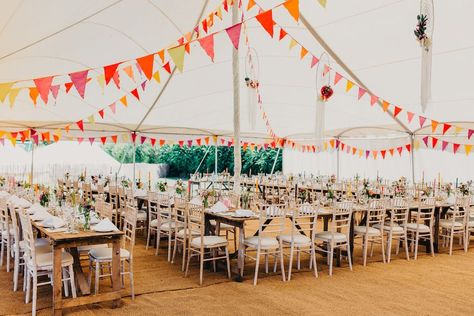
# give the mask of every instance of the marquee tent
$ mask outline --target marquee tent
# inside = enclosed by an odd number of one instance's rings
[[[244,142],[259,144],[284,139],[287,148],[316,152],[314,145],[315,106],[317,95],[315,62],[325,50],[330,57],[331,83],[335,93],[326,103],[325,132],[327,150],[331,155],[351,155],[350,159],[383,159],[401,154],[408,163],[414,150],[428,148],[429,155],[440,155],[442,151],[469,154],[474,140],[470,137],[474,131],[474,112],[471,108],[474,97],[471,75],[474,71],[474,38],[459,30],[474,29],[474,21],[470,18],[474,8],[474,2],[466,0],[435,1],[432,97],[427,111],[423,113],[420,104],[420,47],[413,34],[420,1],[404,0],[332,1],[299,0],[298,22],[283,1],[243,0],[238,20],[242,22],[239,43],[230,40],[234,31],[229,1],[207,0],[185,1],[157,1],[105,0],[73,2],[56,0],[44,2],[32,1],[8,1],[0,14],[0,79],[4,102],[1,106],[0,129],[8,132],[31,128],[39,133],[50,132],[52,137],[112,141],[107,137],[134,132],[144,141],[160,139],[186,142],[215,135],[231,142],[233,135],[233,82],[232,55],[233,45],[239,46],[241,117],[241,135]],[[249,103],[255,102],[243,78],[250,73],[249,68],[258,68],[259,98],[255,128],[249,125]],[[31,79],[53,76],[52,86],[59,85],[56,98],[52,88],[46,105],[39,91],[45,81],[38,83]],[[152,78],[136,59],[154,53]],[[117,75],[107,85],[103,66],[118,64]],[[84,98],[78,94],[76,82],[88,77]],[[253,62],[248,62],[249,46],[253,52]],[[184,53],[183,72],[179,71],[181,57]],[[317,2],[327,2],[325,9]],[[198,36],[208,41],[193,40]]]

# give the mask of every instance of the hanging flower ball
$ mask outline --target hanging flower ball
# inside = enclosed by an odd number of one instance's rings
[[[323,101],[327,101],[333,94],[334,92],[330,85],[326,85],[322,87],[320,93],[321,91],[321,98]]]
[[[251,80],[249,77],[245,77],[245,82],[247,87],[255,89],[259,86],[259,84],[258,80]]]

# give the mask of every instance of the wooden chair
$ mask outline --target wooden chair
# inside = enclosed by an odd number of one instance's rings
[[[217,260],[226,259],[227,265],[227,270],[228,278],[231,279],[230,262],[228,248],[228,242],[224,237],[212,235],[212,236],[205,234],[204,209],[201,205],[188,204],[187,210],[188,210],[187,222],[188,232],[187,236],[188,242],[188,247],[187,262],[185,276],[188,275],[190,259],[195,256],[199,257],[200,265],[200,277],[199,284],[202,285],[203,279],[204,261],[212,261],[215,269],[215,263]],[[199,231],[199,236],[195,236],[192,232],[195,231]],[[225,254],[221,255],[217,252],[220,250],[224,250]],[[205,249],[209,250],[207,253]]]
[[[426,198],[420,202],[417,211],[411,211],[411,218],[409,218],[409,221],[406,226],[408,235],[408,239],[411,243],[414,248],[414,258],[416,261],[417,257],[419,240],[429,240],[431,252],[432,256],[434,256],[433,237],[434,214],[436,199],[434,198]]]
[[[452,255],[453,245],[453,240],[455,236],[459,236],[460,242],[462,241],[464,245],[464,251],[467,252],[468,246],[468,237],[467,233],[469,228],[469,215],[470,217],[469,207],[471,196],[457,196],[455,201],[454,208],[449,214],[450,217],[447,219],[440,219],[440,232],[439,236],[443,238],[443,246],[447,247],[448,239],[449,241],[449,254]]]
[[[189,230],[188,225],[188,208],[187,210],[188,203],[185,198],[174,197],[174,208],[175,218],[177,225],[175,226],[174,243],[173,252],[172,256],[171,263],[174,263],[174,259],[179,246],[181,244],[182,254],[182,271],[186,270],[185,269],[187,247],[188,235],[196,237],[200,235],[200,231],[193,231]]]
[[[404,243],[407,260],[409,260],[409,254],[408,241],[407,230],[406,225],[408,221],[409,207],[407,198],[397,197],[391,200],[388,208],[390,212],[384,223],[383,228],[384,234],[388,235],[387,236],[387,245],[386,256],[388,264],[391,260],[391,250],[393,239],[396,239],[397,246],[396,247],[396,254],[398,255],[401,241],[405,242]],[[380,229],[379,225],[376,228]]]
[[[0,266],[3,266],[4,261],[4,257],[6,254],[6,271],[9,272],[10,270],[10,263],[11,249],[12,243],[14,239],[14,230],[12,227],[7,202],[5,199],[0,199],[0,227],[1,237],[0,244],[1,242]]]

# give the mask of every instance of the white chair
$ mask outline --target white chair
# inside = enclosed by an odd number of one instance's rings
[[[373,200],[369,202],[367,212],[365,218],[366,220],[365,225],[358,225],[354,227],[354,232],[355,238],[362,238],[363,256],[363,265],[366,266],[367,260],[367,255],[369,243],[371,247],[371,255],[372,257],[373,244],[381,244],[383,262],[385,263],[384,235],[384,231],[383,229],[386,210],[385,205],[385,200]]]
[[[129,275],[130,281],[130,288],[133,301],[134,300],[133,267],[133,252],[135,241],[137,213],[136,209],[129,206],[124,213],[123,231],[124,233],[122,240],[122,245],[120,250],[120,254],[122,285],[124,285],[124,275]],[[97,294],[99,289],[100,278],[111,277],[112,252],[112,248],[92,248],[89,253],[89,286],[91,286],[93,272],[95,272],[95,288],[94,293]],[[106,268],[110,272],[106,274],[102,272]],[[128,271],[124,270],[127,264]]]
[[[408,235],[408,239],[414,248],[414,260],[418,259],[417,258],[419,240],[429,240],[430,245],[430,249],[432,256],[434,256],[433,237],[434,212],[435,208],[436,199],[432,197],[425,199],[421,201],[418,207],[417,211],[411,211],[411,217],[406,225]]]
[[[47,281],[39,283],[38,278],[42,276],[50,277],[53,272],[53,252],[36,253],[35,240],[29,216],[20,212],[19,214],[25,245],[25,256],[24,254],[25,266],[26,290],[26,296],[25,303],[28,304],[30,299],[30,291],[32,286],[32,314],[36,316],[37,287],[43,285],[52,285],[52,280],[50,279]],[[73,298],[76,298],[76,291],[73,267],[74,258],[67,252],[62,252],[61,264],[63,277],[65,295],[68,296],[68,283],[70,283]]]
[[[6,271],[9,272],[10,270],[10,264],[11,248],[13,240],[14,230],[12,226],[9,214],[8,207],[6,200],[2,199],[0,201],[0,227],[1,237],[0,244],[1,242],[0,266],[3,266],[5,253],[6,255]]]
[[[249,258],[256,261],[255,266],[255,271],[253,284],[256,285],[259,271],[260,258],[263,254],[265,257],[265,270],[268,274],[268,259],[271,254],[274,258],[275,262],[274,271],[276,271],[277,257],[279,257],[281,268],[282,280],[286,281],[284,265],[283,250],[283,246],[282,239],[278,240],[275,236],[282,235],[284,228],[286,216],[286,205],[282,204],[275,204],[271,205],[265,204],[260,206],[259,215],[259,224],[258,235],[247,238],[244,239],[244,258]],[[248,251],[256,252],[255,257],[251,256]],[[243,264],[240,272],[242,277],[244,270],[244,264]]]
[[[454,208],[449,214],[449,218],[445,219],[440,219],[440,232],[439,236],[443,238],[443,246],[446,247],[449,239],[449,254],[452,255],[453,245],[453,240],[455,236],[459,236],[460,242],[462,239],[464,246],[464,251],[467,252],[468,244],[468,237],[467,233],[469,228],[469,206],[470,196],[457,196],[455,201]]]
[[[187,252],[188,250],[185,276],[188,275],[190,259],[195,256],[199,257],[200,267],[200,277],[199,284],[202,285],[203,279],[204,261],[212,261],[215,269],[215,264],[217,260],[225,259],[227,264],[227,270],[228,278],[231,279],[230,262],[228,247],[228,241],[224,237],[205,235],[205,223],[204,210],[202,206],[189,203],[187,208],[188,212],[187,220],[188,224],[187,226],[188,232],[187,237],[188,241]],[[192,232],[195,231],[199,231],[199,236],[196,237]],[[219,254],[219,250],[224,250],[224,255]],[[206,250],[210,250],[207,253]]]
[[[346,248],[347,256],[351,272],[352,270],[352,262],[351,251],[349,243],[349,237],[352,213],[353,206],[353,202],[336,202],[332,211],[332,219],[327,231],[324,231],[315,233],[315,240],[317,245],[317,249],[328,254],[329,273],[330,277],[332,274],[333,266],[334,250],[337,248]],[[318,245],[318,241],[323,244]]]
[[[284,246],[290,247],[290,259],[288,271],[288,281],[292,280],[291,279],[294,253],[296,252],[297,256],[297,269],[300,270],[300,258],[301,252],[309,253],[310,257],[310,264],[309,262],[310,269],[313,269],[314,275],[316,278],[318,276],[316,260],[315,245],[314,235],[316,231],[317,222],[317,218],[319,207],[319,205],[303,204],[298,206],[291,214],[292,222],[290,234],[283,234],[277,237],[282,242]]]
[[[188,236],[190,233],[192,237],[196,237],[200,236],[200,231],[191,231],[188,227],[187,217],[188,215],[187,205],[188,205],[187,201],[183,198],[175,197],[174,200],[174,208],[175,220],[177,224],[176,226],[175,224],[174,243],[173,252],[172,256],[171,263],[174,263],[174,259],[176,255],[179,245],[181,245],[182,253],[182,271],[185,270],[187,242],[188,240]]]
[[[391,247],[394,238],[397,243],[396,249],[396,253],[398,256],[400,244],[403,240],[407,259],[409,260],[408,238],[407,235],[407,225],[409,211],[409,207],[408,202],[406,198],[396,197],[390,201],[390,203],[388,207],[390,212],[389,216],[386,219],[383,228],[384,232],[387,236],[387,255],[386,255],[388,264],[391,260]]]
[[[168,241],[168,251],[167,258],[168,262],[171,262],[172,250],[172,246],[176,229],[181,230],[183,227],[183,222],[176,222],[176,216],[173,208],[172,207],[173,202],[172,197],[168,194],[162,193],[158,193],[157,198],[158,216],[156,220],[152,224],[157,227],[158,232],[157,239],[157,244],[156,255],[158,255],[161,236],[167,237]]]

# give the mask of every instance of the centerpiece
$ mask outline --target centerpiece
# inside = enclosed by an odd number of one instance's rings
[[[181,197],[184,192],[184,185],[182,180],[178,179],[176,183],[175,189],[176,193],[177,194]]]

